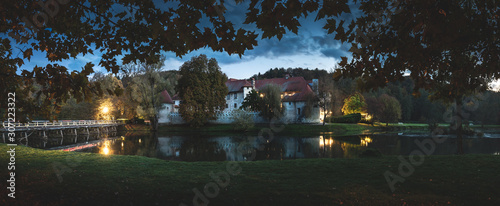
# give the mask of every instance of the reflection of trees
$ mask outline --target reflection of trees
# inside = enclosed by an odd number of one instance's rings
[[[180,153],[180,158],[184,161],[222,161],[226,160],[226,153],[223,149],[219,149],[217,142],[211,142],[204,138],[190,138],[183,142],[181,146]]]
[[[307,142],[306,142],[304,143],[303,144],[303,151],[304,157],[309,158],[318,157],[318,151],[316,150],[315,149],[311,143]]]
[[[353,158],[358,157],[366,150],[367,146],[367,140],[365,136],[343,136],[339,137],[326,137],[320,140],[320,151],[322,151],[321,157],[328,157],[333,158],[331,157],[346,158]],[[371,143],[371,138],[370,141]]]
[[[358,157],[366,150],[366,146],[353,144],[347,143],[342,143],[342,148],[344,152],[343,155],[344,158],[354,158]]]
[[[276,141],[272,141],[266,144],[263,144],[264,148],[263,150],[257,150],[256,155],[256,160],[268,160],[270,159],[279,160],[283,159],[284,155],[285,151],[286,152],[283,144],[275,140]]]
[[[156,132],[155,132],[150,135],[146,135],[140,138],[136,138],[132,141],[137,145],[137,155],[151,157],[155,157],[157,156],[158,136]]]

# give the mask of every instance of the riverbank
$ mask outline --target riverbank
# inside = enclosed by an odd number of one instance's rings
[[[324,126],[320,124],[287,124],[279,125],[277,124],[272,126],[269,124],[257,124],[253,127],[245,131],[235,130],[234,125],[228,124],[214,124],[196,128],[191,127],[187,125],[174,125],[162,126],[159,128],[159,132],[177,133],[200,133],[221,135],[222,134],[247,134],[256,135],[263,130],[269,131],[269,129],[275,134],[292,136],[309,135],[321,135],[325,134],[340,135],[350,135],[374,132],[383,130],[383,128],[381,127],[364,124],[348,124],[336,123],[334,124],[328,124]]]
[[[264,129],[270,129],[275,134],[290,136],[317,135],[325,135],[344,136],[364,134],[371,134],[379,132],[401,132],[424,133],[430,133],[429,126],[425,124],[408,123],[402,124],[390,124],[387,126],[383,123],[377,123],[373,125],[360,123],[356,124],[340,123],[329,123],[325,125],[319,124],[286,124],[282,125],[276,124],[272,128],[270,124],[257,124],[253,127],[245,131],[235,130],[233,124],[211,124],[196,128],[191,127],[187,125],[161,125],[157,131],[161,133],[177,134],[187,134],[191,133],[213,135],[233,135],[237,134],[256,135]],[[479,131],[500,131],[500,125],[488,125],[484,127],[477,125],[470,127]],[[125,125],[125,131],[149,131],[149,127],[145,125]],[[440,127],[449,127],[449,124],[439,124]]]
[[[197,190],[199,199],[205,185],[209,187],[207,195],[202,196],[212,205],[406,205],[499,205],[500,184],[500,156],[490,155],[434,156],[426,157],[422,165],[415,167],[414,173],[407,177],[403,183],[396,186],[396,191],[392,193],[383,175],[388,170],[398,175],[398,167],[401,162],[396,156],[387,156],[375,158],[343,159],[309,159],[272,161],[237,162],[232,165],[227,162],[177,162],[137,156],[106,155],[58,151],[49,151],[18,146],[16,150],[16,200],[8,198],[5,185],[0,191],[0,205],[176,205],[183,202],[190,206]],[[215,196],[215,182],[210,176],[211,171],[215,174],[220,172],[231,173],[228,185],[220,189]],[[0,165],[8,166],[8,153],[0,152]],[[0,144],[0,151],[8,151],[6,144]],[[2,176],[5,182],[9,173],[5,172]],[[221,179],[221,185],[227,184],[225,179]]]

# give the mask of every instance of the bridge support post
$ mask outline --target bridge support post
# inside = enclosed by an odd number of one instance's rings
[[[28,146],[28,137],[27,132],[24,132],[25,137],[24,137],[26,140],[26,146]]]
[[[48,138],[46,134],[46,130],[43,130],[43,144],[45,146],[43,146],[45,149],[46,145]]]
[[[62,146],[63,142],[63,138],[64,138],[63,134],[63,130],[61,128],[60,132],[61,136],[61,143],[60,143]]]
[[[90,134],[88,127],[89,126],[86,127],[87,133],[87,142],[89,140]]]
[[[75,137],[75,143],[77,143],[78,135],[77,134],[77,130],[75,127],[74,131],[75,135],[74,133]]]

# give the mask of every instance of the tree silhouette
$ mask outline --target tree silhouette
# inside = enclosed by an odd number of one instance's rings
[[[462,154],[462,121],[465,117],[462,106],[463,96],[486,90],[488,80],[499,77],[500,41],[498,21],[499,15],[500,2],[492,0],[479,1],[465,0],[412,0],[408,1],[388,0],[360,0],[360,7],[365,15],[346,25],[347,30],[330,28],[329,32],[337,31],[336,38],[345,42],[351,42],[352,46],[350,50],[353,54],[350,63],[345,56],[340,63],[343,68],[336,73],[337,78],[342,76],[361,77],[361,88],[366,90],[386,85],[388,82],[402,80],[404,75],[409,73],[415,84],[415,91],[421,88],[431,91],[430,98],[456,104],[454,118],[458,139],[458,151]]]
[[[179,92],[179,96],[182,100],[180,104],[179,112],[184,120],[193,126],[203,126],[208,120],[216,118],[216,113],[223,110],[225,107],[226,102],[225,98],[228,92],[228,87],[224,84],[227,80],[227,76],[223,73],[218,65],[217,61],[213,58],[209,60],[206,55],[202,55],[191,58],[191,60],[186,62],[181,66],[180,71],[181,78],[180,78],[175,90]]]

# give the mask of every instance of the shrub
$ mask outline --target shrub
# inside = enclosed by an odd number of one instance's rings
[[[237,131],[247,131],[253,127],[254,125],[253,116],[248,111],[239,109],[234,111],[232,117],[231,116],[233,127],[233,129]]]
[[[359,113],[353,113],[355,114],[351,114],[338,117],[330,117],[329,122],[336,123],[357,123],[361,121],[361,114]]]

